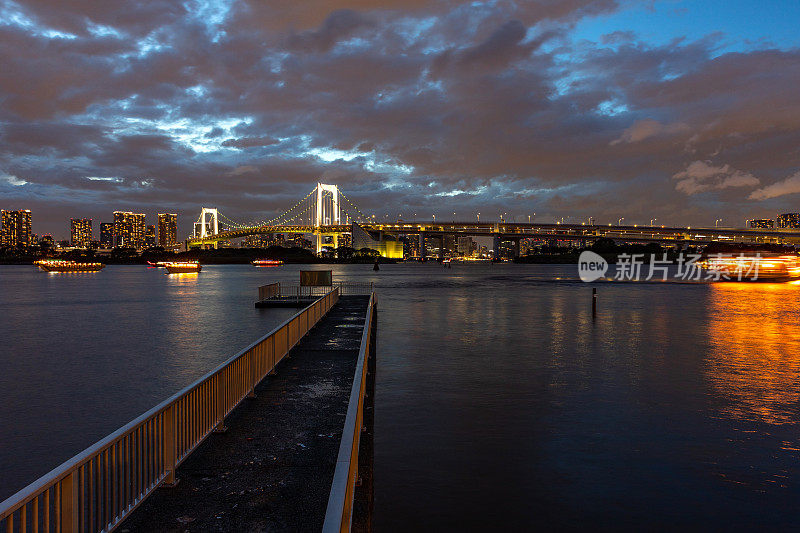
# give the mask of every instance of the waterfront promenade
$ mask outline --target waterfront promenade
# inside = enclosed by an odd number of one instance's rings
[[[245,401],[226,420],[227,430],[208,439],[177,470],[178,486],[158,490],[118,527],[120,531],[238,531],[322,530],[363,330],[369,296],[345,296],[300,342],[276,368],[276,374],[268,377],[256,388],[256,397]],[[359,515],[368,509],[361,505]]]

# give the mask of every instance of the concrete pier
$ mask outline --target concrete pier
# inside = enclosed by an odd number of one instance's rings
[[[322,529],[346,414],[369,300],[369,296],[343,296],[327,315],[311,330],[276,368],[276,375],[267,376],[255,390],[255,398],[246,400],[227,417],[227,432],[210,436],[177,470],[178,483],[175,487],[159,489],[118,526],[118,531],[318,531]],[[372,392],[367,392],[364,445],[359,456],[359,473],[363,481],[357,491],[354,507],[354,527],[358,530],[369,530],[371,502],[371,474]],[[368,391],[374,387],[374,355],[369,366]]]

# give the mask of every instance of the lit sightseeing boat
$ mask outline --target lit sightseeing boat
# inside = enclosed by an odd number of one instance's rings
[[[708,278],[721,281],[790,281],[800,279],[800,256],[795,255],[771,253],[762,253],[718,254],[709,256],[699,263],[700,267],[706,272]]]
[[[271,267],[283,265],[283,261],[279,260],[262,259],[258,259],[251,262],[251,264],[257,267]]]
[[[198,261],[186,261],[182,262],[166,262],[164,265],[166,269],[169,274],[186,273],[196,273],[200,272],[202,268]]]
[[[68,260],[38,260],[33,263],[43,271],[50,272],[70,273],[91,272],[96,272],[102,269],[105,265],[101,263],[84,263]]]
[[[165,267],[168,262],[164,261],[155,262],[147,261],[148,265],[152,267]]]

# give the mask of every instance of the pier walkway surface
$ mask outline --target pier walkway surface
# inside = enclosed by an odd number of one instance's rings
[[[268,376],[255,389],[256,397],[246,400],[226,418],[227,431],[210,436],[177,470],[178,485],[157,490],[117,527],[117,531],[320,531],[324,521],[352,386],[369,300],[369,296],[343,296],[322,320],[306,334],[277,367],[275,375]],[[368,405],[360,457],[368,455],[366,468],[359,467],[362,483],[356,493],[354,508],[354,529],[369,529],[371,498],[371,409]]]

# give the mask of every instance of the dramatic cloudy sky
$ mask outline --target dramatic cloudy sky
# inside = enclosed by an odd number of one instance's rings
[[[34,232],[66,236],[68,216],[84,216],[106,222],[114,209],[148,212],[175,211],[181,215],[181,234],[187,233],[201,206],[215,206],[235,221],[259,220],[277,213],[311,190],[318,180],[339,185],[363,210],[379,217],[436,218],[488,219],[508,211],[508,218],[577,221],[593,216],[603,224],[624,217],[628,223],[713,224],[717,217],[734,226],[746,219],[800,209],[800,4],[795,0],[626,1],[622,0],[495,0],[464,3],[445,0],[239,0],[154,0],[147,2],[88,2],[84,0],[0,0],[0,207],[33,209]]]

